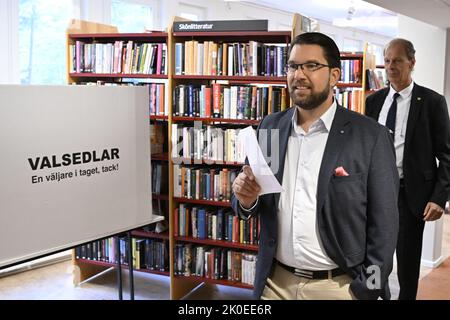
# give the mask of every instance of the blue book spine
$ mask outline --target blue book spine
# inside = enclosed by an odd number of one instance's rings
[[[183,47],[183,43],[176,43],[175,46],[175,74],[178,75],[182,75],[182,63],[183,59],[182,52],[183,52],[182,47]]]
[[[201,239],[205,239],[206,237],[206,212],[204,208],[198,210],[197,220],[198,226],[198,238]]]
[[[188,104],[189,116],[192,117],[194,116],[194,89],[192,85],[189,85],[188,88]]]

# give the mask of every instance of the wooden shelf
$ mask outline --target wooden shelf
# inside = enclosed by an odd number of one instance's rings
[[[173,238],[177,241],[178,241],[208,245],[224,247],[235,249],[245,250],[258,251],[258,245],[255,245],[239,243],[221,240],[201,239],[192,237],[176,236]]]
[[[75,259],[80,263],[89,264],[107,267],[115,267],[118,265],[113,263],[107,262],[94,260],[82,259]],[[167,271],[154,270],[146,269],[134,269],[134,271],[143,272],[154,274],[169,276],[171,272]],[[122,264],[121,267],[125,269],[128,269],[128,265],[126,265]]]
[[[253,289],[253,285],[245,284],[241,282],[236,282],[227,280],[217,279],[213,279],[202,277],[192,275],[187,277],[179,275],[175,275],[175,278],[181,278],[192,281],[200,281],[202,282],[216,284],[229,286],[242,288],[247,289]]]
[[[69,37],[71,39],[102,39],[107,40],[112,39],[117,40],[124,39],[128,40],[130,39],[135,40],[139,40],[143,41],[146,40],[150,40],[154,41],[160,38],[157,42],[162,41],[167,42],[168,33],[164,32],[156,31],[155,32],[139,33],[96,33],[74,34],[70,34]]]
[[[78,78],[137,78],[158,79],[168,79],[168,75],[158,74],[127,74],[117,73],[111,74],[101,73],[70,73],[69,76],[73,78],[77,77]]]
[[[362,88],[362,84],[360,83],[344,83],[340,82],[335,85],[339,88],[347,88],[345,87],[354,88]]]
[[[168,121],[168,116],[162,115],[150,115],[150,120],[153,121]]]
[[[172,119],[173,122],[180,122],[187,121],[191,122],[198,121],[212,123],[225,123],[229,124],[246,125],[258,125],[260,122],[260,120],[235,119],[213,118],[197,117],[173,116]]]
[[[231,207],[231,202],[229,201],[215,201],[205,200],[191,199],[178,197],[174,197],[173,200],[178,202],[187,203],[198,204],[216,206],[227,207]]]
[[[342,60],[343,59],[363,59],[363,53],[351,53],[341,52],[340,56]]]
[[[212,165],[233,166],[240,167],[244,165],[245,165],[245,163],[235,162],[217,161],[206,159],[201,159],[183,158],[180,157],[176,158],[172,158],[172,163],[177,164],[187,164],[185,165],[194,164]]]
[[[174,32],[173,36],[178,39],[174,40],[179,42],[180,38],[185,38],[181,40],[186,40],[194,38],[202,38],[202,40],[212,40],[219,41],[217,40],[232,42],[247,42],[251,40],[255,40],[260,42],[275,43],[283,43],[290,44],[291,32],[289,31],[252,31],[244,32],[246,31],[238,32],[233,31],[231,32],[197,32]],[[217,39],[219,38],[225,38],[223,39]]]
[[[163,239],[167,240],[169,239],[169,235],[168,231],[165,231],[161,233],[151,232],[146,231],[142,230],[134,230],[130,233],[134,236],[146,238],[150,238]]]
[[[152,162],[153,160],[162,161],[168,161],[169,157],[168,159],[168,153],[160,153],[156,154],[152,154],[151,157]]]
[[[270,76],[236,76],[214,75],[174,75],[172,79],[178,79],[201,80],[229,80],[230,82],[249,83],[266,83],[270,82],[271,83],[286,84],[287,80],[286,76],[282,77]]]

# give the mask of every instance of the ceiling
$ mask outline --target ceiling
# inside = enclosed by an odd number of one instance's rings
[[[396,37],[398,23],[396,18],[397,13],[403,15],[443,28],[450,28],[450,0],[350,0],[265,0],[259,1],[255,0],[245,1],[259,4],[287,11],[300,13],[313,18],[326,21],[332,23],[334,18],[340,18],[347,21],[349,8],[355,8],[352,18],[353,22],[363,21],[363,25],[355,25],[354,28],[376,33],[391,37]]]
[[[443,28],[450,28],[450,0],[366,0],[366,1],[383,7],[401,14],[424,22],[433,25]]]
[[[280,1],[276,0],[264,0],[260,1],[254,0],[246,1],[269,7],[302,14],[314,18],[332,23],[334,19],[338,18],[345,22],[351,15],[351,21],[360,23],[353,26],[355,28],[379,34],[390,37],[395,37],[397,34],[398,21],[396,13],[367,2],[360,0],[284,0]],[[378,1],[381,2],[397,2],[394,0],[388,1]],[[409,2],[406,0],[399,2]],[[354,14],[349,14],[350,10]]]

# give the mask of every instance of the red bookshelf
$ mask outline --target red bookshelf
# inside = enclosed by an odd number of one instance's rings
[[[251,285],[240,282],[226,280],[218,279],[213,279],[204,277],[194,276],[192,275],[188,277],[180,275],[176,275],[175,278],[182,279],[188,279],[192,281],[198,282],[199,281],[207,283],[223,285],[230,286],[247,289],[253,289],[253,286]]]
[[[175,240],[185,242],[195,243],[207,245],[225,247],[235,249],[245,250],[249,250],[257,252],[258,250],[258,245],[255,245],[239,243],[221,240],[201,239],[192,237],[174,236]]]
[[[70,77],[75,78],[136,78],[157,79],[168,79],[168,75],[156,74],[126,74],[116,73],[112,74],[94,73],[70,73]]]
[[[131,78],[137,84],[153,84],[164,85],[164,91],[149,90],[149,95],[164,93],[164,97],[155,102],[156,99],[149,101],[149,106],[154,106],[150,103],[163,103],[166,115],[170,109],[171,90],[170,85],[171,80],[169,76],[170,56],[169,33],[157,31],[142,33],[88,33],[88,28],[79,33],[73,34],[68,29],[67,40],[67,74],[67,83],[74,84],[89,82],[102,84],[108,82],[119,84],[129,82]],[[133,73],[135,69],[125,68],[126,56],[131,58],[129,64],[136,67],[143,62],[135,59],[133,55],[127,56],[126,53],[133,54],[137,52],[143,53],[138,58],[149,57],[146,51],[136,51],[143,43],[154,44],[162,44],[163,55],[152,55],[153,60],[145,60],[147,69],[140,68],[146,72],[150,69],[150,63],[161,67],[161,73],[166,72],[168,74],[153,74]],[[108,267],[116,266],[115,264],[99,261],[84,259],[73,259],[74,263],[80,268],[80,281],[83,281]],[[86,53],[93,53],[96,49],[91,45],[96,43],[104,45],[110,43],[118,55],[105,56],[109,61],[102,60],[103,64],[102,69],[95,69],[95,63],[99,63],[90,55],[85,63]],[[132,231],[134,237],[161,239],[167,244],[170,238],[168,232],[158,234],[137,229]],[[148,121],[149,125],[161,120],[163,126],[164,140],[168,142],[167,129],[169,117],[161,115],[150,115]],[[152,199],[166,201],[159,204],[162,214],[166,215],[165,219],[169,221],[168,206],[169,195],[151,195]],[[151,161],[166,161],[166,166],[169,159],[167,151],[163,154],[152,154]],[[170,271],[140,269],[136,271],[170,276]],[[127,45],[129,40],[133,42],[132,52],[128,51]],[[109,73],[77,72],[84,71],[104,70]],[[122,41],[122,47],[116,46],[115,41]],[[99,26],[96,26],[95,30],[106,30]],[[162,68],[163,56],[165,61],[164,69]],[[78,50],[77,41],[81,42]],[[168,180],[168,175],[161,178]],[[115,60],[118,56],[122,60]],[[166,266],[170,269],[171,263]],[[104,65],[111,67],[107,69]],[[80,65],[77,70],[77,63]],[[123,73],[116,73],[123,70]],[[153,68],[152,72],[157,71]],[[109,28],[107,32],[113,29]]]
[[[187,72],[189,75],[175,74],[175,44],[188,42],[193,40],[202,43],[209,41],[219,45],[223,43],[247,43],[254,41],[261,43],[271,56],[276,51],[271,47],[275,45],[284,46],[290,44],[292,31],[249,32],[172,32],[171,45],[173,91],[180,85],[208,86],[217,83],[228,85],[261,85],[258,87],[270,86],[287,88],[287,76],[259,76],[193,75],[194,71],[191,64],[182,64],[181,73]],[[258,251],[258,245],[253,245],[216,240],[189,237],[173,236],[171,256],[173,266],[177,261],[178,257],[174,254],[176,244],[186,244],[190,243],[199,245],[229,248],[253,254]],[[200,282],[204,282],[250,289],[254,286],[238,282],[194,276],[187,277],[174,275],[172,295],[175,298],[181,298]],[[175,98],[169,125],[176,124],[191,126],[196,120],[208,124],[216,124],[228,129],[228,125],[245,126],[257,126],[261,120],[235,119],[230,119],[207,117],[176,116],[173,112],[178,106]],[[181,203],[203,206],[208,206],[212,211],[220,207],[231,208],[231,201],[214,201],[199,199],[189,199],[181,197],[172,197],[170,210],[172,230],[176,229],[173,224],[178,222],[178,218],[174,218],[174,212]],[[172,173],[175,165],[183,164],[207,167],[208,165],[229,166],[233,169],[241,167],[243,163],[233,162],[215,161],[207,159],[175,158],[170,161]],[[277,63],[277,67],[270,71],[276,75],[280,68],[284,68],[284,61],[280,64],[279,60],[273,60],[272,67]],[[285,97],[283,91],[283,99],[286,98],[286,104],[281,105],[288,107],[288,91]],[[258,67],[258,74],[262,73],[264,69]],[[275,95],[267,97],[269,102]],[[288,51],[284,49],[280,51],[284,54]],[[235,64],[233,74],[237,74]],[[172,156],[172,150],[169,150],[169,155]],[[180,178],[172,176],[172,180]],[[272,110],[272,104],[267,110]],[[224,71],[226,65],[222,65]],[[276,105],[277,109],[282,107]],[[179,74],[180,69],[176,69]],[[224,54],[226,58],[226,50]]]
[[[168,116],[158,115],[150,115],[150,120],[153,121],[168,121]]]
[[[223,207],[231,207],[231,202],[227,201],[215,201],[205,200],[191,199],[178,197],[174,197],[173,200],[178,202],[195,204],[204,205],[216,206]]]
[[[214,165],[233,166],[240,167],[244,165],[245,163],[236,162],[218,161],[211,160],[207,159],[202,159],[182,158],[172,158],[172,162],[175,164],[195,164]]]
[[[105,267],[115,267],[118,265],[114,263],[113,263],[95,260],[83,259],[76,259],[78,263],[93,265],[95,265]],[[155,270],[147,269],[133,269],[136,271],[149,273],[154,274],[162,275],[166,276],[170,276],[170,272],[168,271]],[[126,269],[130,268],[126,265],[122,264],[121,267]]]
[[[169,232],[167,231],[160,233],[144,231],[145,230],[134,230],[131,232],[132,236],[147,238],[153,238],[169,240]]]
[[[163,42],[167,41],[168,33],[155,31],[156,32],[138,33],[92,33],[70,34],[69,37],[70,39],[81,40],[91,39],[100,40],[119,40],[123,39],[128,40],[146,40],[144,41],[151,40],[157,42]]]
[[[198,75],[174,75],[173,78],[183,80],[183,79],[190,80],[227,80],[233,83],[249,84],[252,83],[266,83],[285,84],[288,78],[284,77],[267,76],[230,76]]]
[[[186,121],[190,122],[199,121],[204,122],[225,123],[233,124],[250,125],[255,125],[259,124],[260,120],[256,120],[236,119],[212,118],[196,117],[187,117],[176,116],[172,117],[172,122],[181,122]]]

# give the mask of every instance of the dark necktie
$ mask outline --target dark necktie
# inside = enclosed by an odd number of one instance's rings
[[[397,98],[401,95],[397,92],[396,92],[393,97],[393,101],[389,109],[388,114],[386,120],[386,127],[389,128],[393,139],[394,141],[395,133],[396,114],[397,112]]]

